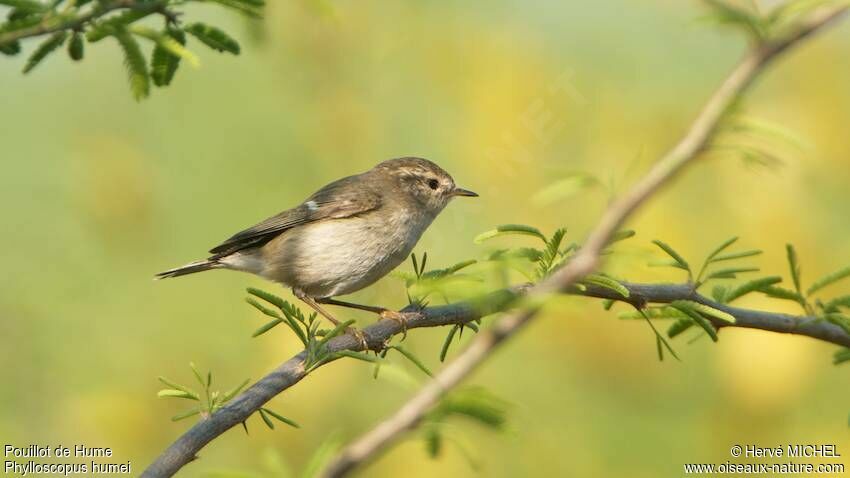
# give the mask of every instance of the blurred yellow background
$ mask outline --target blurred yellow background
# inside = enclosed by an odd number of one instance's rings
[[[75,65],[58,53],[26,78],[19,73],[22,59],[5,59],[0,67],[3,245],[0,254],[0,438],[15,445],[75,443],[112,447],[119,458],[132,461],[135,475],[192,423],[168,420],[187,404],[156,398],[158,375],[191,384],[190,360],[213,373],[218,389],[260,377],[299,350],[295,340],[280,329],[251,340],[263,318],[243,301],[245,286],[279,289],[247,274],[214,272],[163,282],[151,281],[154,273],[204,256],[205,251],[231,234],[299,201],[327,182],[395,156],[418,155],[433,159],[481,198],[451,203],[415,249],[429,252],[431,267],[443,267],[522,240],[473,245],[473,236],[500,223],[529,223],[548,231],[566,225],[570,240],[581,240],[614,192],[622,190],[679,137],[699,107],[743,52],[745,40],[735,32],[704,24],[698,2],[616,0],[556,2],[341,2],[300,0],[270,3],[262,29],[216,9],[190,9],[188,14],[209,19],[243,41],[243,55],[234,59],[191,44],[204,64],[197,70],[182,64],[173,84],[137,105],[128,90],[116,44],[91,46],[86,61]],[[481,469],[474,471],[457,447],[448,445],[439,460],[429,460],[417,435],[369,466],[362,476],[680,476],[683,462],[726,462],[731,444],[833,443],[850,456],[850,368],[831,366],[832,345],[759,331],[722,330],[720,342],[674,340],[683,362],[657,361],[653,336],[646,323],[620,320],[591,299],[566,298],[548,308],[544,317],[502,349],[472,380],[512,403],[507,433],[494,433],[458,419],[456,430]],[[730,156],[705,157],[648,204],[630,224],[639,233],[606,268],[632,281],[682,281],[681,273],[645,267],[657,237],[696,261],[729,236],[740,235],[742,246],[764,248],[765,255],[750,262],[769,274],[786,275],[784,243],[796,244],[808,280],[850,263],[850,143],[846,132],[850,117],[850,25],[845,23],[795,50],[768,72],[745,102],[747,113],[794,131],[806,144],[785,154],[782,167],[757,167]],[[294,476],[328,437],[346,441],[397,408],[412,391],[387,378],[372,379],[372,367],[351,361],[323,368],[269,403],[270,408],[303,425],[267,430],[256,416],[249,421],[250,435],[232,429],[207,447],[182,476],[211,476],[233,470],[247,476]],[[554,202],[532,200],[540,190],[577,172],[592,174],[605,184]],[[436,369],[445,328],[412,332],[404,344]],[[389,277],[351,298],[396,307],[406,304],[402,281]],[[740,305],[793,313],[793,306],[754,295]],[[391,360],[417,378],[418,371],[395,356]],[[351,315],[365,325],[374,317]]]

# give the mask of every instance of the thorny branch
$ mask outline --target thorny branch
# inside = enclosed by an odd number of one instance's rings
[[[693,300],[732,314],[737,322],[732,324],[710,318],[716,327],[745,327],[807,336],[832,343],[850,347],[850,336],[836,325],[812,317],[796,316],[738,308],[718,303],[699,294],[688,284],[622,284],[631,292],[628,300],[608,289],[590,286],[580,292],[573,284],[597,268],[600,253],[613,235],[632,213],[707,147],[723,115],[772,60],[787,49],[842,15],[847,8],[820,10],[801,24],[798,29],[779,39],[756,45],[742,60],[708,101],[682,139],[626,194],[608,208],[584,245],[566,266],[536,285],[526,285],[496,292],[479,304],[488,304],[484,309],[466,302],[432,307],[420,310],[404,309],[408,329],[466,323],[509,308],[520,295],[529,298],[524,308],[507,313],[492,326],[478,334],[462,352],[396,413],[342,451],[325,471],[325,476],[334,477],[343,476],[384,449],[417,424],[448,390],[454,387],[490,356],[500,343],[511,337],[536,316],[542,299],[554,293],[568,293],[630,302],[638,307],[650,303],[667,303],[677,300]],[[193,460],[204,446],[229,429],[244,421],[268,401],[306,376],[304,364],[306,353],[302,352],[282,364],[211,416],[199,422],[168,447],[143,473],[142,477],[169,477]],[[402,325],[393,321],[380,321],[363,329],[369,350],[381,351],[393,336],[402,333]],[[362,350],[358,340],[349,334],[331,339],[327,345],[329,352]],[[0,35],[0,43],[9,40]]]
[[[799,24],[798,28],[781,38],[757,44],[748,52],[706,103],[689,129],[672,150],[656,162],[654,167],[624,196],[615,202],[607,209],[581,249],[568,264],[548,278],[529,289],[530,304],[538,303],[549,294],[567,291],[579,280],[596,269],[600,260],[600,254],[615,233],[632,213],[697,157],[708,146],[724,115],[772,60],[792,46],[844,14],[847,6],[820,10]],[[330,464],[324,472],[325,477],[341,477],[373,457],[415,426],[446,392],[456,386],[488,358],[502,342],[513,336],[537,315],[539,308],[532,306],[507,314],[487,330],[478,335],[461,354],[448,364],[426,385],[394,414],[348,445]],[[797,321],[786,318],[777,320],[786,325],[770,324],[775,327],[795,330]]]

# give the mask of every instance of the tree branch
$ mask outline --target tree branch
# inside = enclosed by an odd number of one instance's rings
[[[147,2],[140,0],[115,0],[111,3],[105,4],[97,2],[95,7],[85,13],[77,15],[60,13],[46,18],[38,24],[30,27],[0,33],[0,47],[21,39],[67,30],[78,29],[88,23],[96,20],[114,11],[124,9],[134,9],[153,12],[163,9],[167,3],[163,1],[153,2]]]
[[[530,303],[537,304],[550,293],[566,291],[579,280],[597,268],[600,254],[613,235],[633,212],[698,156],[709,144],[724,114],[772,60],[792,46],[845,13],[848,7],[820,10],[799,24],[796,30],[780,39],[768,41],[755,46],[742,60],[708,101],[682,139],[624,196],[612,204],[605,212],[583,246],[570,262],[551,276],[529,289]],[[477,336],[461,354],[448,364],[426,385],[393,415],[351,443],[330,464],[322,475],[328,477],[341,477],[368,460],[397,440],[405,432],[413,428],[447,391],[456,386],[490,356],[501,343],[515,334],[537,315],[539,307],[533,306],[506,315],[490,328]],[[811,322],[803,327],[812,327]]]
[[[532,305],[551,293],[564,292],[617,300],[624,300],[612,290],[591,286],[580,292],[571,285],[597,267],[600,253],[615,232],[632,212],[706,147],[724,113],[772,58],[842,14],[845,9],[835,9],[818,13],[802,24],[799,29],[780,40],[758,46],[742,60],[705,106],[685,136],[628,194],[617,201],[607,210],[584,246],[565,267],[537,285],[526,285],[495,292],[484,301],[431,307],[421,310],[404,309],[408,329],[463,324],[502,310],[512,304],[519,295],[530,295]],[[533,306],[506,315],[490,328],[481,332],[457,358],[448,365],[410,401],[389,419],[344,450],[326,471],[326,476],[342,476],[377,453],[414,426],[445,392],[456,385],[486,359],[501,342],[514,334],[536,315],[538,308]],[[301,352],[281,365],[211,416],[197,423],[163,452],[143,473],[142,477],[168,477],[196,458],[196,454],[208,443],[229,429],[246,420],[265,403],[306,376],[304,365],[306,353]],[[711,318],[717,327],[746,327],[808,336],[840,345],[850,346],[850,336],[839,327],[810,317],[801,317],[737,308],[715,302],[696,293],[690,285],[624,283],[631,293],[628,302],[634,305],[669,302],[682,299],[697,301],[732,314],[738,319],[736,324],[721,323]],[[401,325],[393,321],[380,321],[363,329],[369,350],[381,351],[392,337],[402,332]],[[358,340],[349,334],[329,340],[327,346],[330,353],[346,350],[362,350]]]
[[[171,476],[187,463],[193,460],[198,451],[220,434],[246,420],[270,399],[297,383],[308,374],[304,370],[305,352],[300,352],[256,383],[212,416],[197,423],[173,444],[143,473],[142,477],[156,477]],[[567,293],[590,297],[622,301],[637,306],[643,306],[649,303],[669,303],[676,300],[693,300],[732,314],[737,320],[735,325],[709,318],[718,327],[744,327],[807,336],[839,345],[850,347],[850,336],[838,326],[809,317],[802,317],[733,307],[715,302],[696,293],[689,284],[636,284],[620,283],[630,291],[629,298],[625,299],[615,292],[601,287],[590,285],[584,290],[573,289]],[[479,303],[489,306],[485,308],[465,302],[427,308],[422,310],[403,309],[409,329],[464,324],[481,318],[524,294],[532,286],[527,284],[493,293]],[[370,350],[380,351],[391,338],[403,332],[398,322],[383,320],[363,329]],[[328,345],[330,352],[359,349],[359,342],[349,334],[331,340]]]

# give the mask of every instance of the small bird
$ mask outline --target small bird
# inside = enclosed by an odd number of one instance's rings
[[[320,189],[298,206],[280,213],[234,235],[209,251],[212,255],[208,258],[156,274],[159,279],[179,276],[215,269],[230,269],[252,273],[292,288],[294,295],[337,326],[339,321],[318,304],[338,305],[377,313],[383,318],[403,321],[401,315],[389,309],[340,301],[332,298],[363,289],[383,277],[406,259],[425,230],[452,199],[459,196],[478,197],[476,193],[456,186],[452,177],[436,164],[423,158],[404,157],[384,161],[366,172],[337,180]],[[362,334],[352,329],[359,339],[365,345]]]

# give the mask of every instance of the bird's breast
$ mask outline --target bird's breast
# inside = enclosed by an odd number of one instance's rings
[[[373,213],[354,217],[321,221],[294,228],[265,245],[262,252],[266,266],[262,275],[270,279],[298,288],[313,297],[328,297],[347,294],[370,285],[391,271],[406,259],[426,228],[431,224],[432,217],[408,213],[402,210],[388,214],[385,209],[382,214]]]

